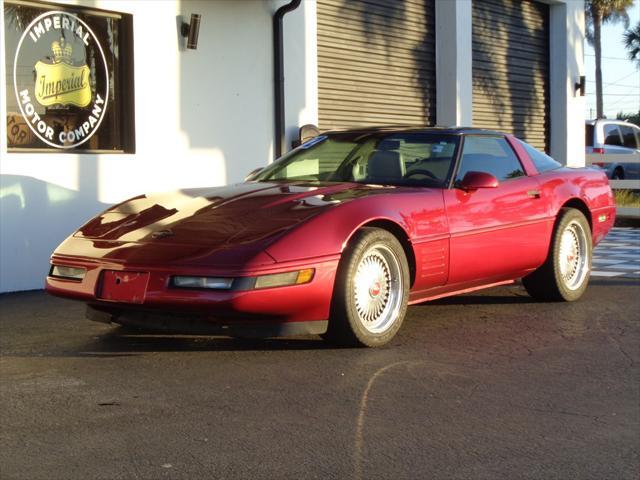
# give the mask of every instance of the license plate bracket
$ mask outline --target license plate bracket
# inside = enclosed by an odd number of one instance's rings
[[[139,304],[143,303],[145,298],[149,277],[149,272],[116,271],[108,270],[103,272],[99,295],[98,298],[109,301]]]

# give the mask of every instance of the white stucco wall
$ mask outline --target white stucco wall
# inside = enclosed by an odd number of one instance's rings
[[[242,180],[249,171],[272,160],[273,142],[273,87],[272,14],[285,0],[253,1],[222,0],[210,1],[149,0],[141,1],[96,0],[92,1],[58,1],[133,14],[135,87],[136,154],[119,154],[7,153],[5,120],[0,123],[0,292],[42,288],[50,253],[64,238],[85,221],[111,204],[141,193],[210,185],[221,185]],[[315,2],[310,1],[285,17],[286,69],[287,133],[292,134],[300,124],[317,122],[317,82],[315,70]],[[177,29],[177,17],[181,15],[188,21],[191,13],[201,13],[202,19],[197,50],[185,50]],[[0,95],[0,119],[6,119],[6,91],[3,85]],[[0,77],[6,78],[4,59],[0,66]],[[0,48],[4,53],[4,28],[3,24]]]

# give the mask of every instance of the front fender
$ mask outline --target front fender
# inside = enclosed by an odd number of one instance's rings
[[[365,224],[381,220],[395,223],[404,231],[412,244],[427,241],[431,238],[441,238],[447,234],[448,227],[445,214],[442,194],[440,190],[425,191],[420,189],[369,196],[336,206],[297,226],[273,244],[267,248],[267,253],[279,262],[341,254],[353,234]]]

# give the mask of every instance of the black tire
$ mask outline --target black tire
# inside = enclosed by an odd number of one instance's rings
[[[343,253],[338,268],[334,290],[328,331],[322,336],[333,343],[345,346],[356,346],[377,347],[386,344],[394,337],[401,326],[406,313],[410,286],[409,270],[405,253],[401,244],[390,232],[377,228],[363,228],[356,233]]]
[[[544,301],[575,301],[582,296],[588,285],[591,270],[592,250],[592,238],[589,224],[583,213],[573,208],[562,208],[555,223],[549,254],[544,264],[536,270],[522,279],[524,287],[533,298]]]

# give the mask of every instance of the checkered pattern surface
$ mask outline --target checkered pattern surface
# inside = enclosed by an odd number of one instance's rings
[[[591,275],[594,277],[623,277],[640,279],[640,229],[636,228],[613,228],[604,240],[597,245],[593,253],[593,263]]]

